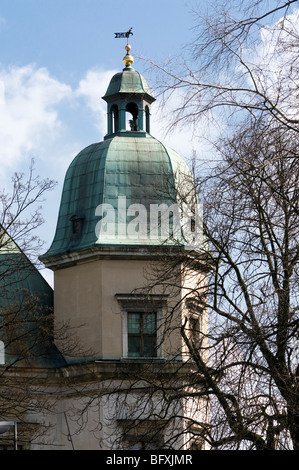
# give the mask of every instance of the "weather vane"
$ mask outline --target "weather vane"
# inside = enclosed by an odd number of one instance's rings
[[[115,38],[127,38],[127,42],[128,42],[129,36],[134,34],[133,33],[132,30],[134,28],[130,28],[129,31],[125,32],[113,33],[115,34]]]
[[[124,56],[123,61],[126,67],[126,69],[129,69],[132,65],[134,61],[134,59],[130,54],[131,47],[129,44],[129,39],[130,35],[133,35],[132,28],[130,28],[129,31],[125,32],[123,32],[113,33],[115,34],[115,38],[127,38],[127,43],[125,48],[127,52],[125,58]]]

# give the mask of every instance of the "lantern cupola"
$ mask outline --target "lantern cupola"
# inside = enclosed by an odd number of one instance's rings
[[[130,53],[131,47],[128,43],[125,48],[127,52],[123,60],[125,67],[122,72],[115,74],[112,78],[103,99],[107,102],[108,127],[105,139],[110,138],[112,135],[120,133],[133,133],[138,136],[146,133],[150,133],[150,108],[155,99],[152,95],[146,80],[143,76],[132,67],[134,60]]]

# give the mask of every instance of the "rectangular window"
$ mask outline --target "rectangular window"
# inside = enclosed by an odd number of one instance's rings
[[[128,326],[128,357],[156,357],[156,320],[156,312],[128,312],[127,316]]]

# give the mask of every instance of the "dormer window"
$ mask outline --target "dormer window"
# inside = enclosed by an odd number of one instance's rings
[[[81,236],[83,223],[84,217],[76,215],[73,215],[70,220],[72,224],[72,238],[78,238]]]

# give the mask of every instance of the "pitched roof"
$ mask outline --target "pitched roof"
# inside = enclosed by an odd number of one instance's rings
[[[5,364],[18,362],[23,365],[39,367],[56,367],[65,363],[62,356],[55,346],[52,335],[43,335],[43,341],[38,341],[42,336],[40,332],[46,321],[49,323],[53,308],[53,290],[34,265],[20,248],[4,229],[0,226],[0,326],[0,340],[4,341],[5,351]]]

